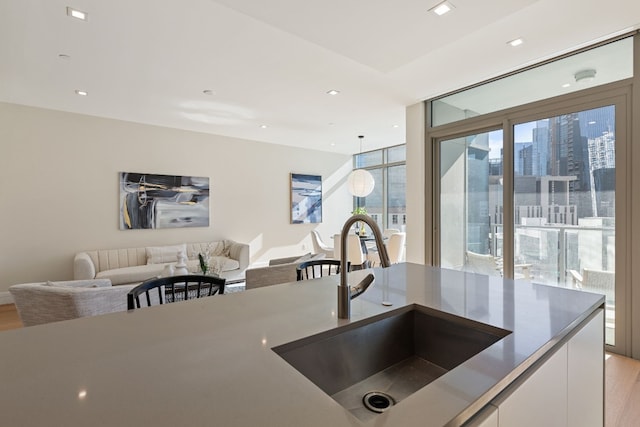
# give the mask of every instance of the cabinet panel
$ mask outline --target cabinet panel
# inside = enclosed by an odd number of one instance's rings
[[[472,418],[469,422],[464,424],[464,427],[498,427],[498,408],[490,404],[486,406]]]
[[[567,344],[565,344],[553,355],[524,381],[521,385],[507,396],[498,406],[499,427],[544,427],[567,426]]]
[[[604,323],[603,309],[600,313],[596,316],[568,342],[568,426],[573,427],[602,427],[604,423]]]

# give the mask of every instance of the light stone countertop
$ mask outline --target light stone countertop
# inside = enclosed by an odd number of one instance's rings
[[[312,281],[280,285],[168,305],[0,332],[0,418],[5,426],[223,426],[227,427],[272,426],[441,426],[451,422],[458,423],[464,410],[490,400],[516,376],[537,360],[603,303],[603,296],[412,264],[399,264],[386,269],[373,269],[377,281],[363,294],[352,302],[351,320],[336,319],[338,275]],[[505,329],[514,332],[415,393],[372,421],[361,422],[272,351],[273,347],[411,304],[419,304]],[[354,284],[365,272],[350,273]],[[391,300],[393,307],[382,306],[382,300]]]

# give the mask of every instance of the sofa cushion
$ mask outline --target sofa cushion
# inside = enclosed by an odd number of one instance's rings
[[[162,272],[166,264],[146,264],[148,265],[134,266],[102,271],[97,274],[95,278],[106,278],[110,279],[113,285],[128,284],[128,283],[141,282],[151,278],[159,276]]]
[[[204,254],[208,252],[211,257],[221,256],[222,257],[230,257],[230,252],[233,242],[228,240],[224,240],[222,241],[205,243],[201,243],[189,244],[187,249],[188,253],[187,252],[188,259],[193,260],[198,259],[198,256],[200,253]]]
[[[145,249],[147,257],[147,264],[159,264],[173,262],[178,262],[178,253],[182,252],[186,257],[187,253],[186,244],[182,244],[180,245],[165,246],[151,247],[146,247]]]
[[[48,281],[44,284],[47,286],[59,287],[76,288],[89,288],[108,287],[112,286],[112,282],[108,279],[90,279],[88,280],[83,280],[61,281]]]

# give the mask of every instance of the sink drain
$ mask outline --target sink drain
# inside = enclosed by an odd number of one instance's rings
[[[376,391],[366,393],[363,397],[363,403],[365,407],[371,411],[378,413],[382,413],[394,405],[395,401],[392,396],[385,393]]]

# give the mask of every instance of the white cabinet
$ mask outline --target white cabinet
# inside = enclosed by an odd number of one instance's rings
[[[466,427],[498,427],[498,409],[494,405],[488,404],[467,423],[463,425]]]
[[[566,427],[602,427],[604,422],[604,337],[603,310],[600,309],[594,317],[542,364],[527,372],[492,402],[497,407],[499,427]]]
[[[498,405],[499,411],[499,427],[541,427],[566,426],[567,416],[567,344],[565,344],[521,384],[514,390]]]
[[[604,333],[603,320],[604,314],[601,309],[599,314],[572,338],[568,343],[568,427],[602,427],[604,420],[604,410],[603,406],[604,396]]]

